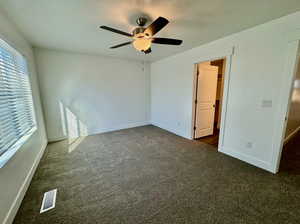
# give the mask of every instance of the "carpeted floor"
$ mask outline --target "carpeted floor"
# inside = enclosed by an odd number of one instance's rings
[[[254,223],[287,224],[299,223],[300,217],[300,175],[284,172],[274,175],[213,150],[213,146],[184,139],[153,126],[142,127],[91,136],[69,143],[65,141],[52,144],[48,146],[21,206],[15,219],[14,223],[34,224],[101,224],[113,224],[118,223],[137,224],[141,223],[162,224],[187,223],[192,224],[210,223],[231,224]],[[45,213],[39,214],[43,193],[54,188],[58,189],[56,208]]]

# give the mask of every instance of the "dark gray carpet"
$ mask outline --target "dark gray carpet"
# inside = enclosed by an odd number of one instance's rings
[[[184,223],[220,223],[224,224],[247,223],[251,224],[260,223],[280,224],[289,223],[299,223],[300,217],[300,176],[284,172],[274,175],[217,152],[212,146],[197,142],[184,139],[153,126],[141,127],[92,136],[78,140],[69,145],[67,141],[55,143],[48,146],[18,213],[14,223],[34,224],[74,224],[78,223],[89,224],[105,224],[126,223],[130,224],[147,223],[161,223],[165,224]],[[39,214],[43,193],[54,188],[58,189],[56,208],[43,214]]]

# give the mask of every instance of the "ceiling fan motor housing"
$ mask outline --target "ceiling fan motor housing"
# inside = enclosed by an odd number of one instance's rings
[[[141,38],[145,36],[144,35],[145,28],[141,27],[138,27],[134,29],[133,32],[133,36],[137,38]]]
[[[139,17],[136,21],[136,22],[138,25],[139,26],[143,27],[147,22],[147,18],[143,17]]]

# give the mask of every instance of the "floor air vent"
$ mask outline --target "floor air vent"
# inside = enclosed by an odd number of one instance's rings
[[[54,208],[55,206],[56,199],[57,189],[56,189],[49,191],[45,193],[44,194],[44,195],[41,208],[40,213],[42,213]]]

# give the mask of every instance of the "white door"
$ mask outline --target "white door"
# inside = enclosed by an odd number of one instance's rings
[[[216,102],[217,83],[218,75],[218,66],[211,66],[209,61],[198,65],[197,86],[196,104],[195,123],[195,138],[198,138],[210,135],[212,135],[214,130],[215,104]]]

